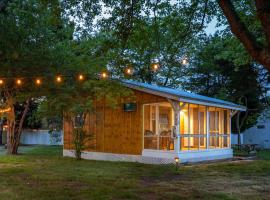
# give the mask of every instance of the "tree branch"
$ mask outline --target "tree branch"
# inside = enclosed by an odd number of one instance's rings
[[[249,54],[257,61],[261,64],[269,71],[270,71],[270,50],[260,47],[253,36],[249,31],[238,15],[231,1],[232,0],[218,0],[218,3],[229,23],[231,28],[232,33],[239,39],[246,49]]]
[[[230,23],[231,30],[236,36],[243,44],[250,53],[254,54],[254,52],[257,52],[261,50],[261,49],[257,44],[255,39],[248,30],[245,25],[241,20],[236,12],[231,0],[218,0],[219,5],[221,8],[228,21],[229,25]]]
[[[267,42],[268,44],[268,48],[270,48],[270,1],[268,0],[255,0],[256,11],[259,19],[260,19],[262,25],[265,33]]]

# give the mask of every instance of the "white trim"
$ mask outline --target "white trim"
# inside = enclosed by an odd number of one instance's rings
[[[209,124],[210,126],[209,122],[210,120],[209,119],[210,117],[209,112],[209,108],[207,105],[206,110],[206,149],[209,149],[209,145],[210,147],[209,142],[210,142],[209,135],[210,137],[209,132]]]

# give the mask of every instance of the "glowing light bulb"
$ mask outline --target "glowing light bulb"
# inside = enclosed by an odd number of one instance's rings
[[[17,79],[16,83],[17,85],[21,85],[22,83],[23,82],[19,79]]]
[[[158,63],[154,63],[153,65],[152,63],[152,67],[153,71],[157,71],[159,68],[159,64]]]
[[[57,76],[56,80],[59,84],[62,80],[61,76]]]
[[[78,77],[78,78],[80,81],[84,80],[84,76],[80,74]]]
[[[0,85],[3,85],[4,83],[4,82],[1,78],[0,80]]]
[[[41,80],[40,79],[36,79],[36,84],[39,85],[41,84]]]
[[[105,72],[102,72],[101,74],[101,78],[106,79],[108,76],[109,75]]]
[[[187,65],[188,63],[188,59],[186,58],[185,57],[182,61],[183,66],[184,65]]]
[[[129,69],[128,67],[125,71],[127,75],[132,75],[134,71],[133,69],[129,67]]]

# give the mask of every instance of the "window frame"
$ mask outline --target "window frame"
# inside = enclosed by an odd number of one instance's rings
[[[175,141],[173,145],[175,149],[171,150],[164,150],[159,148],[160,146],[160,137],[168,137],[173,140],[172,136],[160,136],[159,119],[159,106],[163,106],[161,105],[165,103],[170,105],[168,106],[171,110],[171,121],[170,125],[171,129],[169,130],[173,131],[172,128],[174,124],[174,111],[172,107],[169,102],[165,102],[164,100],[164,102],[152,103],[143,104],[142,115],[143,115],[142,128],[142,138],[143,136],[142,149],[145,150],[163,151],[172,152],[173,152],[176,150]],[[145,128],[144,129],[145,123],[145,106],[150,106],[151,109],[153,105],[154,106],[155,106],[156,111],[155,112],[156,130],[154,136],[155,134],[157,138],[157,142],[156,149],[146,148],[145,147],[145,137],[147,138],[148,137],[150,138],[151,136],[145,136]],[[150,126],[152,129],[152,115],[151,113],[150,115],[150,120],[151,124]],[[150,108],[150,114],[151,112],[151,110]]]

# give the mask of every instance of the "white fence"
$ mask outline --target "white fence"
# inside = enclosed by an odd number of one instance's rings
[[[54,132],[50,134],[48,130],[24,130],[22,133],[20,141],[21,144],[30,145],[37,145],[35,144],[44,145],[62,145],[63,143],[63,135],[62,131],[58,132]]]

